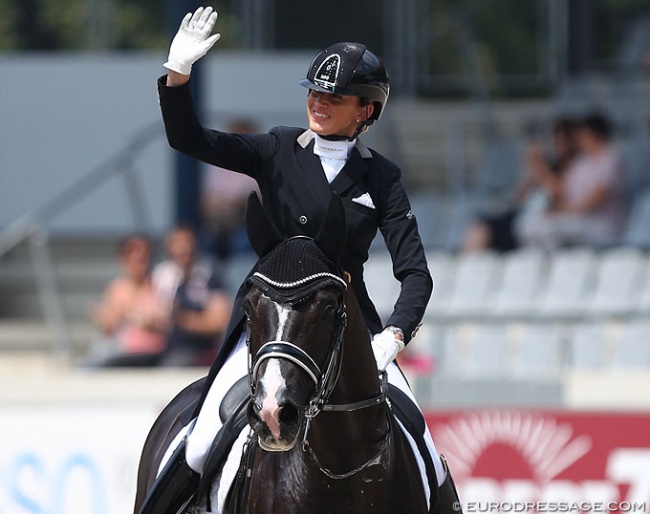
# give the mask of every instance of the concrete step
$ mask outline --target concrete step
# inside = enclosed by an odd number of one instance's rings
[[[112,279],[119,271],[115,262],[93,262],[55,263],[53,267],[56,280],[61,287],[83,289],[102,287]],[[38,273],[31,261],[23,261],[15,263],[3,263],[0,267],[0,278],[1,292],[12,292],[17,289],[28,288],[34,289],[38,287]]]
[[[52,256],[53,269],[57,288],[61,296],[62,306],[67,320],[73,322],[87,322],[90,306],[100,300],[104,287],[119,273],[116,255],[117,239],[89,239],[56,239],[50,240],[49,248]],[[33,318],[40,322],[43,311],[41,303],[39,278],[29,245],[24,242],[0,257],[0,317],[20,320]]]
[[[43,319],[31,318],[15,318],[11,319],[0,319],[0,352],[39,352],[48,353],[53,351],[56,346],[56,336]],[[69,333],[69,346],[74,353],[84,353],[94,339],[98,337],[98,333],[91,323],[87,322],[81,322],[67,323],[67,329]]]
[[[24,289],[22,290],[16,290],[8,295],[4,294],[0,294],[0,317],[7,318],[33,318],[37,319],[43,316],[44,311],[38,290],[34,289]],[[64,314],[69,321],[78,321],[88,319],[90,311],[93,305],[97,304],[101,298],[103,287],[97,287],[87,291],[83,290],[81,291],[61,290],[61,296],[60,300]]]
[[[30,352],[3,352],[0,362],[0,406],[15,405],[19,406],[87,403],[91,405],[105,404],[115,402],[121,405],[130,403],[153,402],[161,408],[181,390],[207,373],[207,369],[200,367],[185,368],[117,369],[84,369],[75,367],[74,363],[54,357],[46,353],[34,351]]]

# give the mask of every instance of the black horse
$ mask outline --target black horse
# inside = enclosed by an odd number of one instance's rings
[[[242,457],[239,473],[226,503],[225,512],[240,513],[416,513],[439,512],[437,487],[431,489],[431,511],[427,506],[427,499],[420,471],[406,436],[393,417],[386,395],[386,387],[379,378],[367,328],[352,290],[338,264],[343,248],[344,213],[340,200],[334,198],[323,226],[315,239],[300,237],[283,240],[267,219],[259,202],[249,202],[247,221],[251,243],[260,257],[258,269],[248,280],[250,288],[245,300],[250,359],[248,381],[250,396],[247,412],[250,436]],[[203,384],[199,381],[180,393],[164,410],[152,428],[144,447],[138,476],[137,513],[154,480],[163,452],[177,433],[189,420]],[[202,509],[209,508],[209,500],[204,493],[194,500]]]

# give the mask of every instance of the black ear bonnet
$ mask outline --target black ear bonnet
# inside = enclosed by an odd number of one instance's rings
[[[268,254],[260,259],[258,269],[248,280],[249,285],[253,284],[275,302],[280,303],[297,304],[307,299],[318,291],[329,286],[335,286],[342,290],[346,289],[347,283],[342,277],[342,273],[338,264],[329,258],[325,254],[312,239],[301,236],[297,236],[282,242]]]

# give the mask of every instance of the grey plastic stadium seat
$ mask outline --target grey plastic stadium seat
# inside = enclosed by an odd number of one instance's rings
[[[616,248],[604,252],[597,261],[596,280],[595,288],[588,307],[588,313],[594,316],[613,316],[629,314],[635,311],[639,305],[641,292],[639,286],[643,278],[645,259],[640,250],[633,248]]]
[[[650,321],[642,320],[635,320],[623,323],[621,337],[617,345],[612,364],[614,368],[621,369],[650,369]]]
[[[445,311],[446,317],[455,318],[480,317],[489,313],[495,288],[500,275],[501,259],[495,253],[489,252],[461,254],[457,258],[454,284]]]
[[[537,312],[538,316],[550,318],[574,318],[583,315],[588,305],[588,295],[593,285],[593,274],[596,258],[594,250],[590,248],[574,248],[558,250],[551,255],[550,268],[546,290],[542,294],[542,298]]]
[[[650,316],[650,255],[645,254],[644,259],[642,277],[639,285],[638,286],[640,290],[638,303],[635,312],[635,314],[643,316]]]
[[[622,243],[633,246],[645,249],[650,249],[650,189],[645,189],[634,198],[632,208],[628,217],[628,220],[624,235],[622,237]],[[650,167],[646,172],[650,171]]]
[[[451,324],[445,327],[442,337],[437,344],[436,354],[439,359],[439,370],[442,374],[454,377],[458,377],[464,373],[470,341],[468,334],[471,327],[463,324]]]
[[[470,337],[467,358],[464,373],[468,378],[502,378],[508,375],[508,342],[506,324],[480,324],[475,326],[473,331]]]
[[[434,251],[428,250],[426,255],[428,266],[434,282],[434,289],[425,313],[425,318],[435,318],[439,316],[444,312],[452,290],[454,282],[455,270],[455,259],[450,253],[443,251]]]
[[[572,369],[583,370],[601,368],[606,365],[606,326],[602,323],[576,324],[571,330],[569,353],[569,364]]]
[[[521,329],[522,333],[513,361],[512,373],[513,377],[520,379],[552,378],[558,376],[562,372],[563,358],[563,332],[559,324],[533,323],[527,323]]]
[[[532,249],[521,249],[509,253],[504,257],[502,278],[494,300],[492,315],[503,317],[514,317],[529,316],[535,312],[539,301],[540,282],[544,271],[545,256],[542,250]]]

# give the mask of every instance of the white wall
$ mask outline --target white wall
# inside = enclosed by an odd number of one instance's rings
[[[0,57],[0,200],[0,229],[16,219],[41,207],[53,197],[124,149],[142,131],[152,130],[156,137],[135,156],[135,165],[143,182],[148,206],[157,231],[164,231],[173,221],[172,155],[163,136],[155,85],[157,77],[163,74],[164,54],[41,54],[7,55]],[[273,125],[302,124],[304,119],[305,90],[296,83],[305,73],[312,56],[298,53],[286,55],[226,53],[215,50],[205,60],[205,111],[223,111],[224,124],[231,115],[244,114],[258,120],[263,130]],[[54,233],[79,234],[121,233],[132,229],[132,218],[121,181],[113,178],[93,194],[69,205],[62,215],[44,221]],[[210,116],[206,121],[219,128],[220,120]]]
[[[28,407],[0,408],[3,421],[2,434],[4,447],[0,459],[0,512],[11,514],[33,513],[64,514],[80,513],[93,514],[115,514],[132,512],[135,494],[138,459],[145,438],[157,414],[152,405],[107,405],[98,406],[77,404],[43,406],[38,408]]]
[[[61,363],[34,357],[5,354],[0,364],[0,486],[0,514],[125,514],[133,511],[138,463],[144,441],[160,410],[183,388],[205,374],[204,368],[141,370],[118,369],[89,372],[65,366]]]

